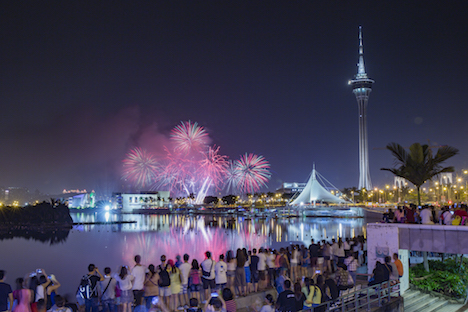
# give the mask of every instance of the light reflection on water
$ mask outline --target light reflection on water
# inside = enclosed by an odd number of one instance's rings
[[[345,238],[366,233],[366,219],[298,218],[288,219],[284,218],[276,219],[272,218],[254,219],[239,216],[235,218],[207,215],[203,216],[115,214],[102,212],[89,214],[79,213],[71,215],[75,222],[137,221],[135,223],[96,225],[79,225],[74,227],[63,242],[52,245],[29,239],[18,237],[0,241],[0,249],[7,252],[2,254],[0,268],[9,271],[9,284],[16,278],[41,267],[49,273],[54,273],[62,284],[59,293],[75,293],[80,277],[85,274],[88,263],[94,263],[103,270],[107,265],[115,272],[118,266],[123,265],[134,266],[133,255],[140,254],[144,264],[158,264],[160,256],[165,253],[169,259],[174,259],[176,255],[187,253],[200,261],[204,259],[204,252],[210,250],[216,258],[222,253],[239,248],[277,247],[287,245],[292,241],[309,246],[311,238],[318,240],[336,238],[340,236]]]

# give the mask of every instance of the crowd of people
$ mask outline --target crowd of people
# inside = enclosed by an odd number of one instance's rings
[[[76,295],[78,306],[65,302],[64,298],[57,294],[60,284],[54,275],[48,276],[42,268],[24,278],[17,278],[16,291],[11,291],[11,287],[3,282],[4,271],[0,271],[0,311],[19,312],[71,312],[80,309],[86,312],[143,312],[155,306],[166,312],[181,310],[196,312],[201,310],[211,312],[217,311],[236,312],[236,298],[246,296],[250,293],[275,288],[278,294],[277,302],[271,295],[266,297],[263,307],[253,308],[261,312],[270,312],[276,309],[280,311],[296,311],[313,308],[324,302],[336,299],[341,291],[355,286],[357,268],[366,262],[366,241],[362,235],[353,239],[311,242],[310,246],[294,245],[276,250],[269,248],[230,250],[214,259],[211,251],[206,251],[203,261],[194,260],[187,254],[170,259],[163,254],[157,264],[142,265],[140,255],[134,256],[134,263],[131,267],[121,266],[114,272],[107,266],[102,273],[94,264],[89,264],[87,271],[81,278]],[[373,280],[375,283],[381,280],[381,271],[376,269]],[[392,269],[393,265],[386,262],[383,266]]]
[[[451,206],[445,206],[440,209],[436,209],[434,206],[425,205],[418,208],[413,204],[408,205],[410,206],[398,206],[395,210],[389,209],[383,216],[383,220],[388,223],[402,223],[425,224],[457,225],[468,225],[468,207],[465,203],[459,205],[455,204]]]

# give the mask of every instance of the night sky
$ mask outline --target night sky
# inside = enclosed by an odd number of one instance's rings
[[[261,154],[270,162],[272,173],[269,189],[274,190],[283,182],[306,182],[315,161],[317,170],[338,188],[358,186],[358,109],[355,97],[347,83],[357,73],[358,51],[358,26],[363,26],[365,64],[369,77],[375,80],[367,109],[370,168],[373,185],[381,187],[394,181],[390,173],[379,170],[394,165],[389,151],[378,149],[393,141],[408,146],[414,142],[449,145],[459,149],[461,153],[446,163],[459,170],[468,167],[467,107],[468,91],[468,7],[464,1],[308,1],[1,1],[0,10],[0,186],[28,187],[32,191],[58,193],[65,189],[83,189],[110,192],[119,190],[121,162],[129,148],[143,146],[160,153],[171,129],[181,121],[195,120],[209,132],[212,144],[221,145],[221,152],[234,160],[246,152]]]

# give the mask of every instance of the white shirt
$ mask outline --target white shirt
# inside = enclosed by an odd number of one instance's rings
[[[431,222],[432,213],[429,209],[425,208],[426,209],[421,210],[420,215],[422,224],[433,224],[432,220]]]
[[[269,268],[275,268],[275,261],[276,257],[275,254],[271,254],[267,256],[267,264]]]
[[[292,252],[291,258],[290,261],[291,265],[293,263],[297,264],[298,262],[298,252],[295,248]]]
[[[344,250],[350,250],[350,246],[348,242],[346,241],[343,242],[344,246]]]
[[[209,277],[206,277],[202,275],[201,277],[207,279],[207,280],[211,280],[215,278],[215,272],[214,270],[215,266],[215,262],[211,259],[205,259],[200,265],[202,269],[203,270],[211,273]]]
[[[258,270],[260,271],[264,271],[266,268],[266,257],[264,253],[259,253],[258,256],[259,260],[258,265]]]
[[[182,285],[187,285],[188,283],[188,279],[191,268],[191,265],[187,262],[183,262],[179,267],[180,273],[181,271]]]
[[[342,243],[341,248],[340,248],[338,243],[337,243],[334,248],[334,255],[338,257],[345,257],[345,251],[344,246]]]
[[[215,280],[216,284],[223,284],[227,283],[227,278],[226,274],[227,270],[227,265],[224,261],[220,260],[220,261],[216,263],[215,268]]]
[[[146,267],[141,265],[137,265],[132,268],[131,273],[131,274],[134,278],[133,286],[132,289],[135,290],[143,290],[144,288],[145,275],[147,271],[148,271]]]
[[[227,267],[228,271],[235,271],[237,266],[237,261],[235,258],[233,259],[229,262],[227,263]]]
[[[451,212],[449,211],[447,211],[443,213],[443,216],[445,225],[452,225],[452,223],[451,223],[453,218],[451,217],[453,217]]]
[[[41,283],[41,285],[36,286],[36,300],[35,300],[36,302],[41,299],[44,299],[44,288]]]
[[[260,312],[274,312],[275,310],[272,305],[265,305],[261,308]]]
[[[134,276],[130,275],[126,275],[122,280],[119,275],[115,274],[114,278],[119,282],[119,288],[122,290],[131,290],[132,288],[132,281],[134,280]]]

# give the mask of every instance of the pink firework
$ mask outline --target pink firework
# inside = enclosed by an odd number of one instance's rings
[[[229,160],[229,164],[227,169],[226,180],[226,189],[228,193],[231,192],[235,192],[238,188],[239,182],[239,178],[240,176],[236,168],[235,162]]]
[[[262,186],[266,186],[266,184],[270,178],[270,171],[269,173],[270,164],[265,160],[263,156],[252,154],[247,154],[241,156],[241,158],[234,163],[234,177],[237,183],[237,187],[239,191],[253,193],[259,190]]]
[[[178,125],[172,130],[171,139],[176,142],[175,151],[181,152],[188,153],[192,151],[201,151],[205,148],[208,141],[208,134],[203,127],[198,126],[198,122],[187,121],[189,122],[182,122]]]
[[[196,169],[198,166],[197,161],[190,157],[184,157],[183,155],[176,153],[172,153],[166,147],[165,149],[167,154],[164,166],[161,167],[161,170],[157,178],[157,184],[153,186],[156,188],[163,187],[167,187],[171,192],[182,193],[188,195],[195,192],[194,188],[196,181]]]
[[[128,179],[137,186],[143,188],[147,186],[152,184],[155,180],[158,169],[158,163],[154,156],[143,149],[139,148],[134,148],[128,153],[123,161],[123,179]]]
[[[204,158],[200,161],[199,174],[205,178],[210,180],[211,184],[217,187],[222,184],[223,181],[227,174],[229,163],[227,159],[228,157],[224,155],[220,155],[219,152],[220,147],[209,147],[208,152],[203,154]]]

